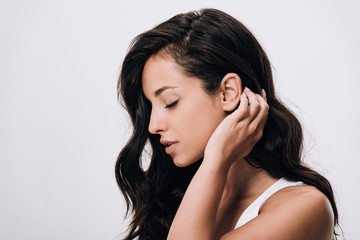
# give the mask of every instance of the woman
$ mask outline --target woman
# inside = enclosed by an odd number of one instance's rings
[[[123,63],[117,90],[131,118],[133,126],[133,135],[121,152],[116,163],[116,178],[128,206],[134,214],[127,239],[254,239],[258,240],[265,239],[330,239],[337,236],[333,232],[339,218],[331,186],[323,176],[307,167],[301,162],[302,130],[299,121],[280,101],[275,94],[269,60],[256,39],[243,24],[223,12],[212,8],[179,15],[136,37]],[[148,170],[142,167],[142,154],[147,141],[152,146],[152,156]]]

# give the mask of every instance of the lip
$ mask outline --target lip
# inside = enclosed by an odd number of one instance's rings
[[[170,155],[171,154],[175,151],[176,146],[178,142],[177,141],[161,140],[160,139],[161,144],[165,146],[165,149],[166,153]]]

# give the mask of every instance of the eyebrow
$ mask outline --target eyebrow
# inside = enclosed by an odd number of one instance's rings
[[[168,89],[173,89],[178,87],[172,86],[165,86],[155,91],[155,96],[157,97],[158,96],[163,92]]]

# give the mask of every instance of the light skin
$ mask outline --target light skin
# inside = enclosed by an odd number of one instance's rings
[[[184,75],[181,70],[170,58],[163,55],[156,55],[149,58],[143,70],[143,90],[146,97],[152,104],[152,109],[149,127],[149,133],[160,135],[161,141],[177,166],[181,167],[190,165],[203,157],[203,161],[188,188],[177,212],[170,229],[168,239],[193,239],[212,240],[216,239],[229,240],[233,239],[254,240],[304,239],[311,240],[331,239],[333,231],[333,215],[329,201],[322,193],[312,186],[297,186],[284,188],[273,195],[261,206],[259,215],[246,224],[234,230],[236,224],[240,216],[247,206],[277,180],[269,175],[266,171],[252,167],[244,160],[261,136],[267,117],[268,107],[265,94],[259,95],[246,88],[242,94],[241,78],[236,73],[228,73],[223,79],[218,90],[211,96],[205,92],[199,79]]]

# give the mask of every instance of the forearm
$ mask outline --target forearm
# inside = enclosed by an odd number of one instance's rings
[[[241,159],[249,154],[256,143],[262,137],[262,131],[266,121],[268,106],[265,99],[259,95],[252,93],[249,89],[245,89],[243,94],[241,94],[241,101],[239,107],[222,121],[213,133],[208,142],[204,152],[205,155],[202,163],[190,184],[181,203],[171,226],[168,237],[169,240],[183,239],[190,240],[214,240],[216,232],[216,221],[217,213],[230,166],[237,159]]]
[[[216,166],[212,163],[216,163],[218,159],[205,159],[193,178],[186,192],[174,219],[169,232],[168,238],[169,240],[184,239],[190,240],[194,239],[211,240],[215,238],[216,227],[215,225],[217,212],[225,184],[228,170],[225,166]]]

